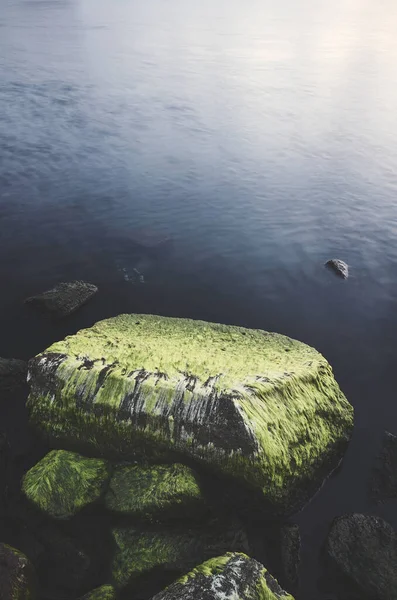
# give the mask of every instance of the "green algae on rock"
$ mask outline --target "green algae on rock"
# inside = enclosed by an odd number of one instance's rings
[[[165,590],[154,596],[151,600],[233,600],[237,598],[241,600],[294,600],[292,596],[283,590],[278,583],[261,564],[245,555],[240,553],[227,553],[226,555],[213,558],[196,567],[189,573],[172,584]]]
[[[147,315],[123,315],[97,323],[92,327],[53,345],[30,362],[31,393],[28,402],[31,421],[52,442],[71,448],[89,445],[104,455],[118,455],[124,459],[145,446],[150,452],[183,454],[203,462],[212,468],[262,490],[265,497],[280,513],[299,507],[306,501],[340,459],[353,427],[353,410],[341,391],[326,360],[315,349],[279,334],[190,320]]]
[[[132,580],[151,571],[185,572],[199,563],[213,556],[230,550],[247,552],[248,544],[245,532],[240,525],[228,522],[224,524],[216,521],[195,529],[172,530],[160,529],[148,529],[144,531],[130,528],[115,528],[112,532],[117,548],[113,560],[112,569],[113,577],[116,587],[120,588],[124,587]]]
[[[115,467],[105,498],[105,503],[108,508],[116,512],[123,513],[142,518],[149,518],[155,516],[161,517],[165,515],[178,517],[196,513],[197,509],[204,506],[204,501],[197,477],[193,470],[183,464],[173,464],[171,465],[119,465]]]
[[[84,595],[80,600],[116,600],[116,593],[112,585],[104,585],[99,587]]]
[[[35,577],[32,564],[26,556],[18,550],[6,544],[0,543],[0,598],[8,600],[34,600],[35,596]]]
[[[110,476],[110,466],[108,462],[102,459],[88,458],[75,453],[64,450],[53,450],[27,472],[22,481],[22,490],[30,501],[50,516],[56,518],[69,518],[85,506],[98,500],[104,492]]]

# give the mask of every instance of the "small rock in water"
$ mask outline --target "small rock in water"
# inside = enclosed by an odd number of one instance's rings
[[[397,437],[388,432],[384,432],[382,449],[373,468],[370,486],[370,493],[372,498],[377,501],[383,501],[390,498],[397,498]]]
[[[59,317],[66,317],[77,310],[97,293],[98,289],[95,285],[81,281],[75,281],[68,283],[60,283],[50,290],[46,291],[39,295],[28,298],[26,302],[45,310]]]
[[[348,266],[344,261],[337,259],[329,259],[325,264],[325,266],[331,269],[338,275],[343,279],[347,279],[349,274],[349,270]]]
[[[329,555],[335,562],[341,571],[366,597],[373,598],[377,600],[392,600],[396,599],[397,581],[397,534],[389,524],[379,517],[360,514],[352,514],[340,517],[334,520],[327,541],[327,550]]]

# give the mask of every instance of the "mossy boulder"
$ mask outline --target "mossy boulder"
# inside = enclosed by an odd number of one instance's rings
[[[228,599],[249,600],[294,600],[292,596],[283,590],[263,565],[241,553],[227,553],[227,554],[208,560],[172,584],[165,590],[154,596],[151,600],[224,600]]]
[[[30,501],[49,516],[62,519],[71,517],[84,507],[98,500],[104,492],[109,480],[111,471],[110,464],[105,460],[85,457],[73,452],[62,450],[53,450],[27,472],[22,481],[22,490]]]
[[[0,598],[7,600],[34,600],[35,596],[35,577],[32,565],[27,557],[18,550],[6,544],[0,543]]]
[[[202,512],[204,501],[197,476],[193,470],[183,464],[161,465],[139,465],[119,465],[115,467],[105,498],[105,504],[110,510],[140,518],[150,518],[178,517],[193,515]]]
[[[341,458],[353,427],[353,411],[337,384],[327,361],[313,348],[281,335],[254,330],[190,320],[147,315],[123,315],[97,323],[92,327],[53,345],[30,362],[31,391],[28,404],[32,423],[51,441],[69,448],[89,445],[105,455],[116,455],[124,460],[138,449],[160,454],[173,453],[183,454],[261,490],[266,500],[280,512],[292,511],[306,501]]]
[[[116,600],[116,593],[114,588],[110,585],[104,585],[99,587],[92,591],[84,595],[80,600]]]
[[[197,564],[215,555],[231,550],[247,552],[248,544],[245,532],[238,524],[230,523],[222,523],[215,521],[198,528],[168,529],[153,529],[141,530],[129,528],[116,528],[112,531],[116,547],[112,567],[113,577],[116,587],[121,588],[134,581],[140,576],[160,572],[182,573],[192,568]]]

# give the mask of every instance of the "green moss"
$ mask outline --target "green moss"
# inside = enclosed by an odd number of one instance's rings
[[[116,593],[112,585],[104,585],[90,592],[82,597],[81,600],[116,600]]]
[[[309,482],[324,474],[323,463],[349,439],[353,424],[353,411],[337,385],[327,361],[314,349],[281,335],[260,331],[196,321],[144,315],[123,315],[105,321],[53,345],[44,354],[31,361],[32,389],[28,404],[32,421],[49,437],[70,447],[74,444],[91,445],[101,452],[126,457],[144,446],[159,457],[165,452],[182,452],[260,488],[269,501],[279,506],[291,504]]]
[[[114,528],[112,533],[116,546],[116,551],[113,558],[112,567],[113,579],[117,588],[125,587],[132,580],[141,575],[149,573],[154,570],[175,571],[182,573],[192,568],[199,563],[211,557],[221,554],[230,549],[240,551],[246,549],[247,543],[245,532],[237,529],[230,523],[223,523],[215,521],[193,529],[184,528],[180,529],[175,528],[171,529],[151,528],[144,531],[130,528]]]
[[[222,573],[233,555],[232,553],[228,553],[223,556],[212,558],[206,561],[200,565],[196,567],[191,571],[177,580],[177,583],[180,583],[184,585],[190,580],[194,578],[198,575],[202,575],[206,577],[210,577],[214,575]],[[244,557],[247,555],[240,553],[235,553],[234,555],[240,555]]]
[[[134,465],[120,465],[115,468],[105,499],[105,503],[108,508],[114,511],[142,518],[150,518],[155,515],[161,517],[161,513],[172,516],[180,517],[190,512],[195,512],[198,506],[203,504],[203,499],[196,474],[187,466],[179,464],[171,465],[154,465],[150,466]]]
[[[53,450],[27,472],[22,481],[22,490],[31,502],[50,516],[56,518],[69,518],[86,505],[98,500],[104,491],[110,476],[110,464],[104,460],[83,457],[75,453],[62,450]]]

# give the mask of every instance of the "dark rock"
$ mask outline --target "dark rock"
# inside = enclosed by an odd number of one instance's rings
[[[397,535],[391,526],[379,517],[357,514],[341,516],[333,521],[327,542],[327,552],[345,576],[356,585],[358,591],[362,592],[363,596],[376,600],[392,600],[396,599],[397,583]]]
[[[370,493],[372,498],[377,501],[382,501],[391,498],[397,498],[397,437],[388,432],[384,432],[382,449],[376,460],[372,473],[370,484]]]
[[[88,581],[91,564],[91,560],[85,548],[76,540],[54,526],[44,525],[37,532],[41,542],[45,549],[38,572],[38,576],[42,589],[46,596],[53,596],[71,595],[85,588]]]
[[[8,474],[9,452],[9,445],[7,437],[4,433],[0,432],[0,514],[4,510],[5,506],[8,487]]]
[[[349,274],[349,270],[348,266],[344,261],[337,259],[329,259],[325,264],[325,266],[332,270],[339,276],[344,279],[347,279]]]
[[[35,596],[35,579],[33,567],[27,557],[18,550],[6,544],[0,543],[0,600],[32,600]]]
[[[280,546],[281,556],[282,576],[283,574],[282,582],[288,591],[296,593],[299,583],[299,570],[300,560],[301,540],[299,526],[295,524],[291,525],[286,525],[281,528],[280,535]]]
[[[57,285],[52,289],[35,296],[28,298],[26,302],[45,310],[59,317],[66,317],[77,310],[97,293],[98,289],[95,285],[81,281],[75,281],[68,283],[61,283]]]
[[[15,359],[8,359],[0,358],[0,401],[4,394],[8,394],[15,389],[20,387],[26,384],[26,382],[28,367],[27,363],[21,360]]]
[[[210,559],[197,567],[151,599],[154,600],[223,600],[228,599],[251,600],[293,600],[293,597],[283,590],[272,576],[261,564],[245,555],[238,553],[228,553],[222,556]]]

